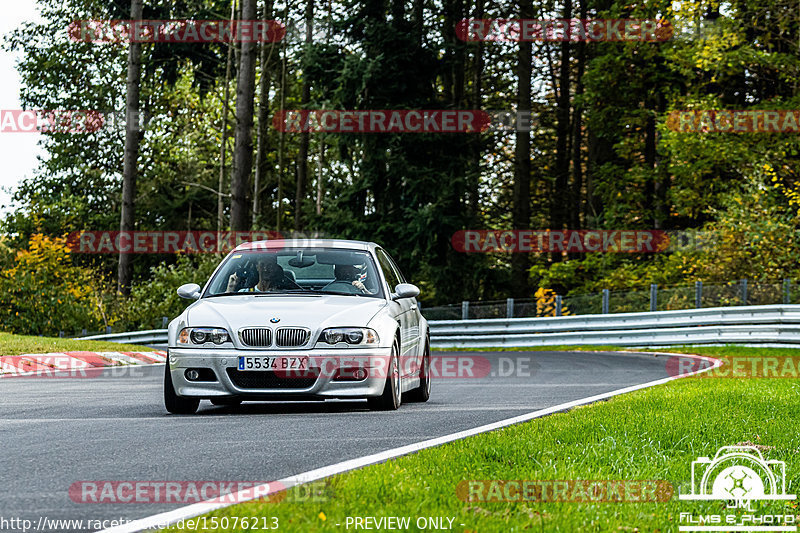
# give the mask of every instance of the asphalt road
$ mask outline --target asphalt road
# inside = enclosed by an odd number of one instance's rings
[[[130,504],[88,504],[71,501],[68,491],[74,482],[111,480],[126,481],[270,481],[331,464],[463,430],[578,399],[666,377],[664,356],[574,352],[544,352],[452,353],[434,352],[434,356],[484,357],[491,362],[491,372],[485,377],[436,378],[428,404],[405,404],[396,412],[369,412],[363,402],[286,403],[246,403],[239,407],[217,407],[203,401],[197,416],[168,415],[162,405],[163,366],[132,369],[126,374],[79,379],[0,379],[0,531],[22,531],[10,518],[29,519],[36,525],[40,519],[135,519],[180,507],[164,503]]]

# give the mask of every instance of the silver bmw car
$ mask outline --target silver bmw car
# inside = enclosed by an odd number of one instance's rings
[[[428,401],[431,389],[429,331],[415,299],[420,289],[407,282],[391,257],[376,243],[341,240],[268,240],[241,244],[222,261],[203,288],[196,284],[185,284],[176,291],[181,297],[197,300],[168,325],[168,361],[165,368],[164,395],[166,410],[179,414],[194,414],[203,398],[217,405],[236,405],[246,400],[347,398],[365,399],[372,410],[395,410],[404,401]]]

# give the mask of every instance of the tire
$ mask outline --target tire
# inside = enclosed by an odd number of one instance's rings
[[[199,406],[200,398],[183,397],[176,394],[171,378],[169,360],[165,363],[164,387],[164,401],[167,411],[173,414],[195,414]]]
[[[211,398],[210,400],[213,405],[220,406],[237,406],[242,403],[242,399],[237,398],[221,397]]]
[[[387,374],[383,391],[381,395],[377,397],[372,397],[367,399],[370,410],[383,411],[397,410],[401,404],[401,390],[399,364],[398,362],[399,352],[397,341],[392,345],[392,351],[389,364],[387,368]]]
[[[431,387],[430,346],[429,339],[426,340],[420,372],[420,385],[416,388],[406,393],[405,401],[410,402],[427,402],[430,397]]]

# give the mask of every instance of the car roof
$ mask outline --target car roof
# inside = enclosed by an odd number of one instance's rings
[[[262,240],[243,243],[238,246],[233,250],[233,252],[263,249],[275,250],[285,248],[320,248],[318,247],[341,249],[355,249],[368,251],[379,246],[372,242],[338,239],[313,239],[297,238],[295,239],[278,239]]]

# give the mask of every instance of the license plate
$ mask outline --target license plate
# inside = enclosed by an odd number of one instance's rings
[[[290,370],[308,370],[308,357],[290,357],[280,356],[276,357],[258,356],[238,356],[238,370],[261,371]]]

